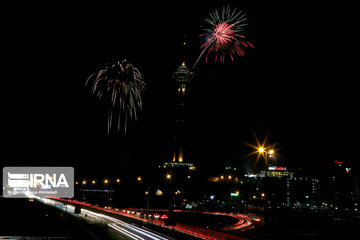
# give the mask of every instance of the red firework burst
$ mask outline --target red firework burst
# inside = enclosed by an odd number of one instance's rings
[[[204,43],[201,47],[202,51],[199,57],[194,65],[195,66],[203,54],[207,51],[206,59],[206,63],[210,54],[213,53],[215,54],[215,61],[225,62],[225,56],[229,55],[232,61],[234,61],[234,55],[243,56],[245,55],[244,48],[249,47],[253,47],[253,45],[245,39],[245,37],[240,33],[244,31],[244,26],[248,25],[245,23],[246,19],[245,14],[236,10],[231,11],[229,7],[225,8],[224,6],[221,15],[216,9],[214,13],[210,13],[210,18],[205,19],[206,22],[210,24],[210,28],[204,29],[205,33],[199,35],[205,39]]]

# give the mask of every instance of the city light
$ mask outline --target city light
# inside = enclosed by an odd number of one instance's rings
[[[92,180],[92,184],[95,184],[97,182],[94,180]]]
[[[275,150],[274,145],[268,145],[267,143],[268,135],[265,136],[265,138],[262,143],[259,141],[256,135],[255,133],[254,136],[256,141],[256,145],[255,145],[245,142],[244,143],[254,149],[254,151],[253,151],[246,155],[246,156],[257,155],[256,158],[255,164],[256,166],[260,158],[262,158],[265,162],[266,165],[268,165],[268,158],[273,156],[276,152],[276,148]]]
[[[162,196],[163,194],[163,192],[159,189],[158,189],[155,194],[157,195],[155,196]]]
[[[137,181],[140,182],[142,181],[142,179],[139,175],[139,177],[137,177]]]
[[[115,182],[120,183],[120,179],[119,178],[115,180],[117,181]]]
[[[105,184],[108,184],[109,182],[108,178],[107,180],[106,178],[104,181]]]
[[[86,185],[86,180],[83,180],[82,183],[84,185]]]

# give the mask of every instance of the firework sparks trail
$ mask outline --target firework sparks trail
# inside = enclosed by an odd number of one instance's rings
[[[93,82],[91,91],[100,99],[105,98],[110,101],[110,104],[108,114],[108,135],[112,127],[113,119],[117,117],[117,130],[120,131],[121,119],[123,117],[125,118],[124,127],[125,134],[126,136],[126,131],[128,116],[132,119],[137,120],[137,111],[142,109],[142,100],[141,95],[145,89],[145,84],[142,79],[142,75],[137,68],[136,68],[126,60],[120,61],[112,65],[106,64],[105,68],[96,73],[91,74],[86,81],[86,86],[92,79]]]
[[[243,56],[245,55],[244,48],[249,47],[253,47],[253,45],[245,39],[245,37],[240,33],[245,31],[244,27],[247,25],[246,21],[247,19],[245,15],[242,11],[237,11],[237,9],[231,10],[230,7],[223,7],[221,14],[217,9],[215,12],[209,14],[209,18],[205,18],[205,22],[209,24],[210,28],[203,29],[205,33],[199,35],[205,39],[205,41],[201,47],[202,50],[200,54],[193,67],[194,68],[204,53],[207,52],[206,57],[206,62],[207,62],[209,54],[214,53],[215,55],[215,62],[219,60],[223,63],[227,54],[229,55],[232,61],[234,61],[234,55]]]

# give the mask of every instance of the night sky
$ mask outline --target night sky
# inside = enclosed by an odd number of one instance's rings
[[[245,57],[221,64],[203,58],[194,70],[195,78],[189,88],[189,97],[187,103],[185,161],[190,161],[206,166],[224,166],[228,164],[243,167],[252,160],[244,157],[253,150],[243,142],[255,144],[255,133],[261,142],[268,134],[268,143],[276,145],[285,164],[297,169],[322,169],[331,161],[338,159],[352,167],[360,166],[358,162],[359,131],[358,96],[355,47],[357,34],[353,6],[340,5],[284,4],[247,3],[240,1],[219,1],[215,4],[188,1],[161,3],[143,2],[130,4],[80,6],[66,5],[48,6],[43,10],[35,6],[9,7],[11,17],[4,22],[3,35],[5,39],[6,61],[3,79],[3,117],[7,120],[4,125],[2,166],[18,165],[73,166],[79,171],[114,171],[152,165],[171,160],[174,131],[176,86],[171,74],[180,66],[185,53],[187,66],[191,68],[199,54],[201,28],[208,13],[227,4],[244,10],[248,17],[249,25],[245,34],[255,48],[248,50]],[[125,58],[140,70],[148,87],[143,97],[144,107],[139,120],[130,124],[126,137],[116,133],[107,134],[107,105],[96,98],[84,84],[90,74],[99,71],[106,62],[112,63]],[[188,44],[185,50],[182,45],[184,38]]]

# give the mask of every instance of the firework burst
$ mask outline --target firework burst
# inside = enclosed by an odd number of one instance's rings
[[[241,11],[237,11],[237,9],[231,10],[230,7],[223,7],[221,14],[218,10],[216,10],[208,15],[210,16],[204,20],[210,27],[204,29],[204,33],[200,35],[205,41],[201,47],[202,50],[198,58],[193,67],[193,69],[203,54],[207,51],[206,58],[207,63],[208,57],[211,53],[215,53],[215,61],[225,62],[225,56],[229,55],[232,61],[234,61],[234,56],[245,56],[244,48],[253,47],[253,45],[245,39],[245,36],[241,33],[245,31],[245,26],[249,24],[245,23],[247,19],[245,14]]]
[[[86,81],[86,85],[91,81],[93,81],[91,91],[100,99],[104,98],[110,101],[108,116],[108,134],[113,125],[113,121],[117,121],[117,130],[120,131],[121,119],[124,118],[124,131],[126,135],[126,130],[128,118],[137,120],[137,112],[142,109],[142,100],[141,96],[145,88],[145,84],[142,79],[142,75],[139,70],[125,60],[111,65],[107,64],[106,63],[105,68],[96,73],[91,74]]]

